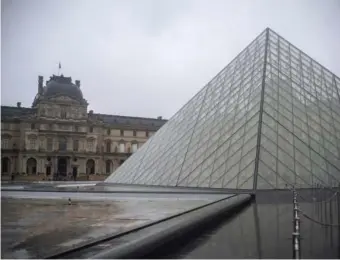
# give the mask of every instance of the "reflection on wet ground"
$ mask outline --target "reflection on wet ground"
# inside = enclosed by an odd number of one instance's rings
[[[189,187],[175,187],[153,186],[135,185],[115,184],[111,184],[100,182],[74,182],[70,181],[66,182],[59,182],[47,181],[45,182],[17,183],[1,183],[1,190],[6,191],[20,191],[25,190],[25,191],[62,192],[82,192],[105,193],[148,193],[152,192],[165,193],[228,193],[234,193],[235,190],[228,191],[224,189],[195,188]],[[247,194],[247,191],[242,192]]]
[[[106,235],[113,234],[133,228],[204,204],[211,201],[208,199],[195,199],[185,200],[169,199],[159,201],[149,197],[149,199],[140,200],[108,201],[110,200],[100,201],[72,200],[72,205],[68,205],[67,199],[62,200],[58,199],[22,199],[2,198],[1,203],[2,209],[1,228],[1,243],[2,249],[1,254],[2,258],[38,258],[59,250],[65,250],[71,247],[97,239]]]
[[[274,192],[268,192],[263,195],[255,202],[233,218],[220,224],[209,231],[195,238],[191,241],[183,244],[165,255],[159,255],[156,257],[175,258],[292,258],[293,207],[290,194],[282,196],[273,196]],[[315,196],[317,201],[325,201],[327,202],[317,203],[312,199],[300,200],[300,208],[304,213],[315,221],[306,218],[300,214],[301,222],[301,246],[302,258],[340,258],[340,242],[339,238],[340,232],[340,225],[339,212],[340,198],[332,195],[334,193],[328,193],[320,197]],[[322,225],[316,222],[320,222],[328,225]],[[304,198],[309,197],[306,193]],[[330,201],[326,200],[331,197]]]

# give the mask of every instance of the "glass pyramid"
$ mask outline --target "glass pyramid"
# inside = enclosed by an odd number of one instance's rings
[[[340,181],[340,79],[318,63],[271,30],[267,28],[185,105],[151,138],[105,181],[116,183],[150,185],[239,189],[278,189],[293,185],[306,188],[317,183],[326,186],[337,185]]]

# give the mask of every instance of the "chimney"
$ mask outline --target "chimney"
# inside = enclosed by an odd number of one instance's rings
[[[17,102],[17,107],[20,108],[21,106],[21,102]]]
[[[41,94],[42,94],[43,90],[43,76],[38,76],[38,93]]]
[[[93,115],[93,110],[90,110],[89,113],[91,115]]]
[[[80,89],[80,80],[75,80],[76,87],[77,85]]]
[[[158,116],[157,119],[162,120],[162,116]]]

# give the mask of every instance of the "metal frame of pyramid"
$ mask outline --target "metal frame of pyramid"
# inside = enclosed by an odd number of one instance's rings
[[[188,102],[150,139],[105,181],[113,183],[166,186],[176,187],[215,188],[238,190],[275,189],[283,189],[291,186],[307,188],[317,185],[328,186],[337,186],[340,180],[340,79],[276,33],[267,28]]]

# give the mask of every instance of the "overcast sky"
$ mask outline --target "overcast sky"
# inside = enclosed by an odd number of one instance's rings
[[[154,0],[118,0],[2,0],[1,27],[1,95],[2,105],[16,105],[16,101],[21,101],[23,106],[30,107],[37,92],[38,75],[44,76],[44,81],[52,75],[58,73],[58,62],[61,61],[61,72],[66,76],[71,76],[73,81],[79,78],[84,96],[89,102],[89,108],[98,113],[151,117],[162,116],[168,119],[260,33],[268,26],[336,74],[340,76],[340,0],[270,0],[266,1],[206,0]]]

